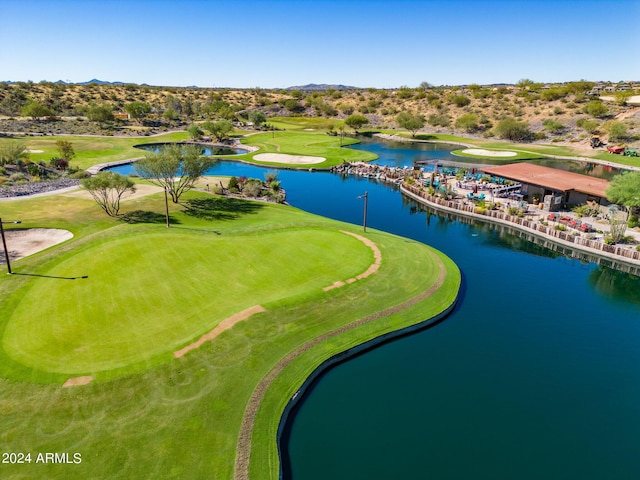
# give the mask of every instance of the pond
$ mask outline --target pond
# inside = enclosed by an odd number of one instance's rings
[[[236,155],[248,153],[247,149],[225,146],[215,145],[194,144],[202,147],[202,155],[208,156],[231,155]],[[175,143],[150,143],[146,144],[133,145],[136,148],[155,153],[160,153],[166,145],[175,145]]]
[[[640,280],[635,276],[590,263],[573,260],[502,230],[429,212],[401,195],[395,188],[362,177],[343,177],[326,173],[283,170],[278,172],[291,204],[306,211],[357,224],[362,223],[363,205],[360,195],[369,192],[367,225],[429,244],[451,257],[463,272],[463,290],[458,306],[448,318],[434,327],[378,347],[326,371],[302,399],[286,426],[281,445],[285,480],[427,478],[441,479],[640,478],[640,407]],[[263,178],[267,169],[221,160],[209,173]],[[380,162],[397,162],[395,151],[381,155]],[[412,156],[424,158],[431,152],[417,148]],[[406,161],[412,161],[411,152],[406,152]],[[434,155],[447,155],[436,149]]]

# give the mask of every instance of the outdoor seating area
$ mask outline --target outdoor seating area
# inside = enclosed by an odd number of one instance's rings
[[[472,193],[468,193],[466,196],[466,198],[472,201],[480,201],[485,200],[485,194],[483,193],[479,195],[475,195]]]
[[[555,222],[580,231],[586,233],[592,232],[593,228],[591,224],[582,221],[582,220],[565,215],[558,215],[554,213],[550,213],[547,217],[547,221]]]

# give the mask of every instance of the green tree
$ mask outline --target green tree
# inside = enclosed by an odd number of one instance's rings
[[[179,118],[179,114],[174,110],[172,109],[167,109],[163,112],[162,117],[165,119],[171,121],[175,120]]]
[[[627,102],[632,95],[633,97],[633,93],[634,92],[626,90],[628,91],[620,91],[615,93],[615,99],[617,104],[621,106],[623,106],[627,104]]]
[[[359,129],[360,129],[365,125],[369,123],[369,120],[365,116],[357,114],[353,114],[346,118],[344,122],[347,126],[351,128],[357,133]]]
[[[640,171],[624,172],[616,176],[612,179],[609,186],[605,192],[608,200],[613,203],[621,205],[628,209],[636,208],[640,208]]]
[[[409,131],[412,135],[414,138],[417,132],[417,131],[424,127],[425,123],[425,119],[422,115],[405,112],[400,112],[396,118],[396,122],[400,128],[403,128]]]
[[[75,152],[73,147],[72,142],[64,140],[56,140],[56,147],[58,151],[61,158],[68,162],[70,162],[75,155]]]
[[[108,171],[102,171],[96,175],[81,180],[81,186],[87,190],[102,209],[110,216],[117,216],[119,212],[120,204],[121,199],[125,192],[135,192],[135,184],[129,178],[114,172]]]
[[[532,80],[525,78],[520,80],[515,84],[518,88],[523,90],[532,88],[535,84],[536,83]]]
[[[148,103],[137,101],[124,105],[125,110],[130,116],[130,117],[137,121],[140,121],[151,112],[151,107]]]
[[[22,115],[32,117],[33,120],[38,120],[44,117],[49,117],[54,115],[53,111],[47,107],[35,101],[31,101],[26,105],[22,108]]]
[[[191,139],[195,141],[200,140],[204,133],[203,131],[198,125],[194,124],[193,124],[187,128],[187,132],[190,136]]]
[[[26,147],[22,142],[16,141],[10,141],[5,143],[0,144],[0,165],[12,164],[16,164],[18,160],[26,158],[28,155]]]
[[[286,100],[283,105],[286,109],[292,113],[300,113],[304,112],[305,108],[297,99],[292,98]]]
[[[87,113],[87,118],[92,121],[101,122],[99,123],[109,122],[114,120],[113,107],[107,104],[98,105],[94,104],[88,108]]]
[[[229,136],[229,135],[233,130],[233,124],[228,120],[221,120],[213,122],[209,121],[203,123],[201,126],[211,134],[219,142],[226,140]]]
[[[267,118],[265,114],[262,111],[258,110],[254,110],[250,112],[248,117],[249,121],[253,123],[256,128],[259,128],[266,122]]]
[[[150,153],[134,164],[136,171],[140,177],[147,179],[151,182],[164,188],[171,197],[173,203],[178,203],[181,195],[192,189],[195,183],[218,159],[211,157],[203,156],[201,148],[196,145],[175,145],[167,145],[160,153]]]

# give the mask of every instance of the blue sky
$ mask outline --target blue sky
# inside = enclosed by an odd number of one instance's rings
[[[383,88],[418,85],[424,81],[437,85],[512,83],[524,78],[542,82],[556,82],[576,80],[640,80],[640,0],[577,1],[519,0],[472,1],[468,0],[400,0],[390,1],[368,0],[280,1],[252,0],[207,1],[121,0],[0,0],[0,80],[66,80],[77,82],[93,79],[178,86],[279,88],[310,83],[324,83]]]

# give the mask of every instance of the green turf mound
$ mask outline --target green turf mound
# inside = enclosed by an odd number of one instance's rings
[[[17,362],[34,369],[73,375],[103,371],[151,361],[160,355],[170,359],[172,352],[213,328],[224,319],[251,306],[303,295],[359,274],[373,262],[373,252],[358,240],[341,232],[310,229],[283,230],[256,235],[229,236],[173,229],[142,235],[132,235],[130,231],[123,231],[123,235],[92,245],[60,263],[33,281],[25,297],[38,300],[20,302],[10,316],[2,340],[3,350]],[[68,283],[61,279],[88,276]]]

